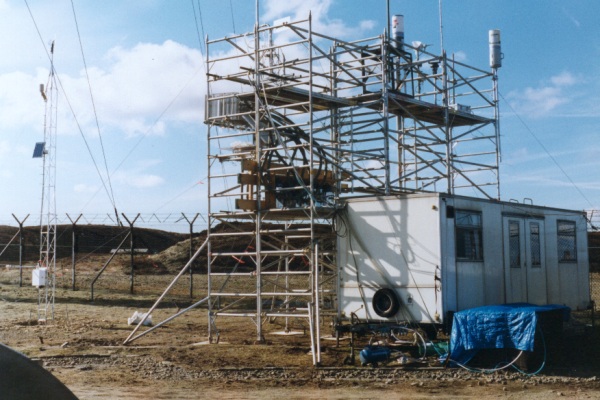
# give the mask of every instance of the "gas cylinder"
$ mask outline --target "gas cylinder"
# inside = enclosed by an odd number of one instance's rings
[[[360,360],[362,365],[371,364],[375,364],[381,362],[386,361],[390,358],[391,354],[391,350],[389,348],[381,346],[367,346],[362,349],[359,355]]]

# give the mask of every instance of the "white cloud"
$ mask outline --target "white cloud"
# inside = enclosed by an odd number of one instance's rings
[[[8,141],[4,140],[1,140],[0,143],[0,156],[2,156],[9,153],[11,151],[11,147]]]
[[[76,193],[95,193],[97,192],[99,188],[97,186],[85,184],[78,184],[74,185],[73,190]]]
[[[507,98],[510,102],[512,107],[520,114],[535,117],[541,117],[546,116],[558,109],[561,106],[571,102],[574,95],[567,89],[579,83],[578,79],[568,72],[563,72],[559,74],[551,77],[548,82],[538,87],[528,87],[521,91],[513,91],[508,94]]]
[[[574,85],[577,81],[575,77],[570,73],[566,71],[565,71],[560,74],[552,77],[551,76],[550,81],[553,85],[561,87]]]
[[[364,31],[368,31],[374,29],[376,26],[376,22],[372,20],[361,20],[359,24],[361,30]]]
[[[459,62],[464,62],[468,61],[467,56],[467,54],[463,51],[458,51],[454,53],[453,54],[454,60],[458,61]]]
[[[143,160],[136,163],[135,167],[129,170],[120,170],[113,176],[113,180],[123,185],[139,189],[145,189],[154,188],[160,186],[166,182],[164,178],[149,171],[160,164],[160,160]]]
[[[362,32],[373,29],[376,25],[375,21],[367,20],[363,20],[353,27],[346,24],[346,22],[338,18],[333,18],[329,15],[333,0],[267,0],[265,7],[266,11],[261,17],[266,23],[271,23],[276,20],[290,15],[292,21],[302,20],[308,18],[309,14],[312,16],[312,26],[314,31],[334,37],[347,37],[360,34]],[[381,27],[382,32],[385,27]]]
[[[156,187],[161,185],[165,182],[164,178],[159,176],[155,175],[144,174],[146,175],[140,175],[133,177],[128,181],[130,185],[136,188],[151,188]]]
[[[145,134],[165,134],[167,121],[200,123],[202,119],[204,77],[201,73],[202,55],[198,51],[171,41],[167,41],[162,44],[140,44],[130,49],[119,47],[113,48],[106,56],[110,66],[105,69],[90,67],[88,71],[100,127],[124,132],[126,136]],[[39,93],[39,84],[47,82],[48,70],[38,69],[35,75],[19,72],[0,74],[0,123],[5,129],[32,126],[43,127],[40,123],[44,114],[44,104]],[[87,77],[84,70],[77,76],[71,76],[58,70],[67,97],[86,136],[97,134]],[[65,103],[62,91],[58,97],[62,105],[59,109],[59,120],[70,122],[60,127],[59,133],[77,132],[77,128],[70,109]]]
[[[144,173],[125,171],[120,171],[113,176],[113,181],[115,181],[122,185],[134,188],[141,189],[146,189],[158,187],[164,183],[165,179],[157,175]]]
[[[550,87],[534,88],[528,87],[523,91],[522,100],[526,103],[524,108],[534,115],[539,116],[545,115],[547,114],[559,105],[563,104],[568,101],[562,94],[561,88],[555,87]]]
[[[573,16],[566,8],[563,8],[562,10],[563,12],[572,23],[578,28],[582,27],[580,21]]]
[[[4,140],[0,140],[0,159],[2,159],[9,155],[13,151],[12,147],[9,142],[10,141]],[[0,168],[0,177],[5,178],[9,178],[13,176],[13,174],[12,169],[6,168]]]
[[[39,84],[47,81],[47,72],[43,72],[39,69],[38,73],[34,76],[21,72],[13,72],[0,75],[0,87],[2,87],[2,91],[0,91],[0,123],[4,129],[17,129],[20,127],[32,125],[43,117],[44,105],[42,98],[39,91]]]
[[[111,65],[106,71],[98,68],[89,70],[92,89],[100,121],[115,127],[122,127],[128,136],[148,133],[161,134],[165,132],[164,120],[176,120],[180,122],[201,122],[200,112],[202,101],[202,85],[203,77],[200,73],[202,60],[202,56],[198,51],[171,41],[167,41],[162,44],[139,44],[131,49],[115,47],[106,55]],[[74,91],[86,104],[90,104],[87,82],[83,71],[80,77],[72,78],[66,86]],[[160,123],[153,125],[167,107],[171,107],[164,115]]]

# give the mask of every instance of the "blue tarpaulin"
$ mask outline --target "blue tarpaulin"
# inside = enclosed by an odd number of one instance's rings
[[[561,305],[552,305],[540,306],[524,303],[486,306],[460,311],[454,314],[450,345],[450,356],[452,360],[463,364],[469,361],[479,349],[509,348],[526,351],[533,351],[536,328],[539,314],[543,312],[562,310],[566,318],[570,312],[569,308]]]

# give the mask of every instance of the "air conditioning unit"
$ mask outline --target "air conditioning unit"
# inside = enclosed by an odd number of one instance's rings
[[[450,104],[450,108],[453,110],[460,112],[467,113],[472,113],[471,106],[459,104],[455,103],[456,104]]]

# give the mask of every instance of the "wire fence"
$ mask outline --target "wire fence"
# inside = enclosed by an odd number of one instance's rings
[[[137,273],[133,275],[134,279],[131,282],[129,273],[123,270],[122,266],[116,266],[108,269],[99,276],[92,289],[92,282],[97,278],[97,271],[83,271],[77,273],[75,289],[85,291],[89,293],[90,300],[96,300],[104,298],[108,294],[130,294],[156,296],[163,292],[175,274],[150,275]],[[181,278],[168,294],[171,298],[187,299],[205,295],[206,291],[205,278],[195,273],[194,277],[187,274]],[[0,284],[28,287],[32,287],[32,274],[33,268],[26,266],[21,270],[16,267],[3,271],[0,275]],[[71,274],[72,270],[63,266],[57,266],[56,277],[56,289],[73,290]]]
[[[600,308],[600,226],[600,210],[587,210],[587,217],[589,222],[588,226],[589,230],[588,235],[588,249],[590,273],[590,295],[593,307],[591,311],[594,312]]]
[[[184,266],[203,239],[203,232],[207,227],[201,214],[180,214],[164,215],[133,215],[123,219],[134,223],[103,225],[94,223],[105,222],[99,215],[75,217],[65,215],[66,224],[59,226],[57,232],[56,288],[92,291],[92,282],[96,297],[105,292],[156,295],[160,294],[176,274]],[[30,225],[19,228],[17,217],[11,225],[0,226],[0,284],[31,286],[32,271],[39,261],[40,226]],[[590,295],[593,307],[578,314],[584,319],[594,321],[600,306],[600,231],[590,231],[588,235],[590,278]],[[206,278],[199,275],[205,272],[207,261],[205,254],[193,263],[190,273],[184,274],[169,294],[175,298],[194,298],[206,294]],[[107,215],[106,220],[111,221],[116,217]]]
[[[206,213],[188,212],[175,212],[171,213],[121,213],[117,215],[112,213],[80,214],[65,213],[56,215],[56,225],[72,225],[83,226],[88,225],[123,226],[128,226],[128,221],[135,221],[134,225],[139,228],[156,229],[179,233],[189,232],[189,226],[193,221],[193,227],[195,231],[200,231],[206,229],[207,217]],[[0,227],[19,227],[20,222],[24,226],[37,227],[38,231],[41,223],[45,223],[46,216],[42,219],[39,214],[14,214],[10,215],[0,215]]]
[[[56,245],[56,267],[55,271],[56,289],[82,290],[93,291],[96,298],[100,298],[106,292],[156,295],[161,293],[177,272],[186,264],[199,242],[206,228],[206,218],[200,213],[148,214],[120,215],[118,222],[115,215],[62,215],[57,218]],[[2,268],[0,283],[32,287],[32,271],[40,262],[40,234],[39,217],[13,216],[13,220],[0,221],[0,264]],[[205,280],[186,273],[171,290],[172,296],[186,298],[206,293]],[[206,257],[193,263],[191,271],[196,274],[206,265]]]

